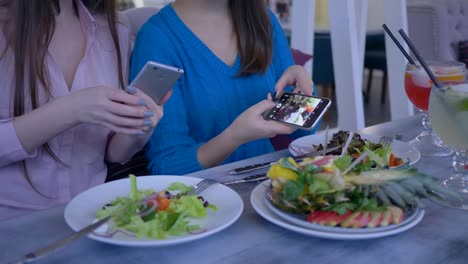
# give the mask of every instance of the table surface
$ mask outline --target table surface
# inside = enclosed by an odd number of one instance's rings
[[[442,207],[427,201],[426,214],[420,223],[408,231],[392,236],[377,239],[345,241],[321,239],[292,232],[270,223],[255,212],[250,203],[250,193],[258,183],[250,183],[232,186],[242,197],[244,204],[244,210],[240,218],[232,225],[223,231],[200,240],[174,246],[155,248],[138,248],[115,246],[84,238],[69,245],[39,261],[36,263],[139,263],[268,263],[293,263],[297,261],[325,263],[468,263],[468,229],[466,225],[468,213],[464,211]],[[38,212],[11,220],[0,221],[0,263],[6,262],[69,235],[72,231],[63,220],[64,206]],[[390,135],[401,132],[403,141],[407,141],[416,136],[421,131],[420,116],[411,117],[366,128],[360,133],[380,135]],[[277,159],[288,155],[288,150],[281,151],[191,174],[189,176],[216,178],[221,181],[235,178],[226,174],[228,170],[239,166]],[[421,171],[437,176],[447,173],[450,163],[450,158],[431,158],[423,157],[416,165]]]

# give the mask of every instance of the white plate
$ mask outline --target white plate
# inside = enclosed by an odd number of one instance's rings
[[[310,152],[314,150],[313,145],[323,144],[325,139],[325,133],[318,133],[316,134],[302,137],[295,140],[290,143],[289,148],[289,152],[294,156],[301,155]],[[397,140],[393,140],[391,144],[392,151],[397,157],[401,158],[406,161],[407,159],[410,163],[412,165],[419,161],[421,155],[418,150],[407,143]],[[379,136],[371,135],[360,134],[363,139],[366,139],[372,142],[377,142],[381,139]],[[332,133],[330,133],[329,140],[331,139]]]
[[[208,210],[208,214],[206,218],[200,219],[191,219],[189,223],[199,225],[205,232],[194,234],[187,234],[180,236],[172,236],[163,240],[134,238],[123,234],[117,234],[112,237],[104,237],[91,233],[89,237],[95,240],[116,245],[133,246],[165,246],[183,243],[203,238],[216,233],[226,228],[236,221],[240,216],[243,210],[243,202],[240,196],[234,191],[228,187],[221,184],[216,184],[203,191],[202,196],[208,201],[217,207],[217,211]],[[66,207],[64,215],[67,223],[73,230],[77,231],[89,225],[95,220],[96,212],[103,206],[119,196],[127,196],[130,189],[130,183],[129,179],[122,179],[97,186],[80,194],[70,201]],[[181,182],[187,185],[194,185],[200,181],[200,178],[180,176],[159,176],[153,176],[137,177],[137,181],[138,189],[143,189],[152,188],[156,191],[164,189],[174,182]]]
[[[338,230],[331,231],[323,229],[312,229],[297,225],[287,221],[272,211],[268,206],[265,198],[267,189],[271,181],[265,181],[257,186],[251,193],[250,201],[255,211],[267,220],[277,225],[289,230],[306,235],[322,238],[342,240],[354,240],[378,238],[397,234],[405,231],[413,227],[421,221],[424,215],[424,210],[422,209],[416,210],[411,219],[403,224],[396,225],[389,229],[377,230],[377,228],[372,231],[360,233],[345,232],[341,232]]]
[[[310,229],[321,231],[341,233],[362,234],[387,231],[391,229],[397,228],[412,222],[419,216],[419,214],[422,209],[417,208],[409,212],[404,214],[404,220],[398,225],[390,225],[381,227],[369,228],[352,228],[334,227],[317,224],[306,221],[305,216],[289,213],[282,211],[273,205],[273,203],[265,196],[265,203],[270,210],[274,213],[279,216],[283,219],[295,225]]]

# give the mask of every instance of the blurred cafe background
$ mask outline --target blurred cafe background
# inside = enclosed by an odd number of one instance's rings
[[[348,1],[336,0],[268,0],[269,7],[277,16],[283,27],[291,46],[296,63],[306,65],[317,87],[319,95],[333,99],[332,109],[325,115],[321,128],[332,127],[354,130],[387,121],[399,119],[418,113],[405,94],[404,83],[405,59],[391,40],[387,39],[381,26],[385,22],[394,33],[401,28],[407,32],[426,60],[456,60],[468,63],[468,1],[464,0],[352,0]],[[146,7],[161,8],[173,1],[167,0],[120,0],[120,10],[138,7]],[[401,43],[405,43],[398,37]]]

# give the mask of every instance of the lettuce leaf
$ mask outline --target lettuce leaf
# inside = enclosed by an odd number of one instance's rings
[[[100,210],[96,213],[98,220],[111,215],[112,230],[121,229],[134,233],[137,238],[143,238],[164,239],[171,235],[178,236],[191,231],[201,228],[196,225],[190,225],[189,218],[203,218],[207,216],[207,210],[210,209],[216,212],[217,208],[212,204],[205,208],[202,201],[196,196],[177,195],[172,198],[168,209],[164,211],[156,211],[142,218],[136,212],[142,209],[143,203],[143,199],[155,191],[151,189],[143,190],[138,190],[135,175],[130,175],[130,191],[128,197],[118,197],[107,206]],[[181,193],[186,193],[194,187],[178,182],[174,182],[168,188],[168,190],[177,191]]]

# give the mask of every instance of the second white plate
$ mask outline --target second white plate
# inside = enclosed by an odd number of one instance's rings
[[[382,232],[397,228],[412,223],[415,219],[419,217],[421,209],[417,208],[409,212],[404,214],[404,220],[400,224],[396,225],[391,225],[379,227],[371,228],[350,228],[336,227],[326,226],[309,222],[304,219],[305,217],[295,214],[289,213],[282,211],[273,205],[271,201],[270,202],[266,196],[265,198],[265,202],[268,208],[277,215],[289,222],[298,226],[310,229],[328,232],[342,233],[357,234],[365,234],[377,232]]]
[[[424,209],[418,209],[411,218],[412,219],[402,224],[397,225],[390,229],[367,231],[362,233],[342,232],[339,230],[333,231],[318,229],[313,229],[294,224],[284,219],[270,209],[265,198],[267,189],[271,181],[268,180],[258,185],[252,192],[250,197],[250,201],[255,211],[267,220],[279,226],[289,230],[295,232],[310,236],[329,239],[346,240],[357,240],[378,238],[397,234],[405,231],[417,225],[422,219],[424,215]]]
[[[290,143],[289,148],[289,152],[294,156],[301,155],[310,152],[314,150],[313,145],[323,144],[325,139],[325,133],[318,133],[316,134],[307,136],[299,138]],[[404,160],[408,160],[411,166],[420,160],[421,155],[418,150],[407,143],[398,140],[394,140],[391,145],[393,153]],[[372,142],[378,142],[381,137],[373,135],[360,134],[363,139],[366,139]],[[331,138],[331,132],[330,135]]]

